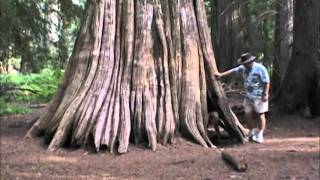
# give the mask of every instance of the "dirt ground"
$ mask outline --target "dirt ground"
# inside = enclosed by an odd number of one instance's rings
[[[46,146],[41,138],[31,139],[22,139],[30,126],[31,121],[37,116],[39,112],[27,115],[1,117],[1,179],[119,179],[215,179],[244,179],[261,180],[282,179],[286,180],[305,179],[319,179],[320,165],[319,139],[320,131],[320,118],[314,119],[305,119],[295,116],[269,117],[265,137],[265,143],[261,144],[249,142],[242,145],[228,142],[219,145],[223,150],[239,157],[243,157],[248,165],[248,170],[244,172],[237,172],[223,162],[217,150],[207,149],[182,138],[178,138],[176,144],[169,146],[158,145],[158,149],[154,152],[148,149],[143,145],[136,146],[130,145],[128,153],[123,155],[115,155],[108,152],[93,153],[82,149],[61,149],[55,152],[46,152]]]

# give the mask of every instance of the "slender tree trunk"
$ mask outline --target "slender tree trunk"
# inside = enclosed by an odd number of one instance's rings
[[[77,23],[78,19],[80,19],[82,15],[82,8],[78,5],[74,4],[72,0],[56,0],[57,5],[60,12],[61,13],[51,13],[50,17],[51,16],[60,18],[59,19],[59,29],[58,27],[59,33],[59,38],[58,43],[57,41],[59,51],[58,52],[58,59],[56,62],[55,67],[63,69],[67,63],[69,58],[69,43],[68,34],[70,30],[70,26],[71,26],[75,23]]]
[[[320,73],[320,37],[319,33],[320,29],[320,1],[316,0],[306,0],[304,1],[295,1],[294,16],[292,59],[289,64],[287,72],[285,76],[278,101],[278,107],[282,110],[296,112],[304,109],[307,105],[311,110],[312,115],[318,116],[320,112]]]
[[[24,55],[23,53],[21,57],[20,70],[18,70],[22,73],[38,73],[40,72],[40,68],[39,67],[34,60],[33,55],[32,57],[31,53],[25,51]]]
[[[277,92],[283,79],[287,69],[290,59],[291,61],[291,56],[293,36],[293,0],[285,0],[281,1],[276,1],[276,8],[277,12],[276,19],[275,42],[275,54],[273,63],[272,84],[272,89],[273,93]]]
[[[49,150],[54,150],[62,146],[70,140],[72,145],[86,144],[89,136],[93,137],[95,146],[97,150],[103,145],[107,145],[111,153],[116,147],[119,153],[127,153],[130,135],[135,143],[143,142],[147,140],[151,149],[155,150],[158,142],[164,144],[173,143],[176,133],[181,132],[185,135],[189,135],[197,142],[205,147],[214,147],[207,134],[207,91],[211,92],[214,96],[218,111],[225,124],[228,132],[242,142],[244,137],[236,124],[237,120],[227,103],[225,95],[220,83],[214,78],[214,72],[217,71],[205,14],[203,1],[199,0],[194,1],[190,0],[173,1],[165,0],[160,1],[108,0],[90,0],[87,4],[84,17],[64,79],[46,114],[39,119],[28,132],[27,137],[38,135],[44,132],[50,141]]]
[[[9,52],[10,52],[8,48],[4,48],[4,46],[1,52],[0,50],[0,58],[1,56],[0,63],[0,73],[10,73],[9,70],[10,64],[9,59],[10,55]]]
[[[58,55],[58,60],[57,65],[56,63],[57,68],[63,69],[68,59],[68,52],[66,32],[67,25],[65,21],[66,21],[63,17],[59,17],[61,18],[60,23],[60,33],[58,43],[58,50],[59,48]]]

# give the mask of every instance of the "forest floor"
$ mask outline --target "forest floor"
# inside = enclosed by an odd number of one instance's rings
[[[314,119],[306,119],[295,116],[269,117],[265,137],[265,143],[261,144],[250,142],[243,144],[236,144],[226,140],[218,146],[224,150],[236,156],[244,158],[248,166],[247,172],[236,172],[222,160],[217,150],[204,148],[183,138],[177,138],[176,144],[169,146],[158,145],[158,149],[154,152],[148,149],[143,145],[130,145],[128,154],[117,155],[106,152],[95,153],[81,149],[70,149],[64,148],[54,152],[47,152],[42,138],[28,139],[23,138],[31,124],[32,120],[43,111],[35,111],[33,114],[0,117],[1,129],[1,179],[119,179],[223,179],[257,179],[261,180],[282,179],[286,180],[301,179],[319,179],[320,165],[319,139],[320,133],[320,118]]]

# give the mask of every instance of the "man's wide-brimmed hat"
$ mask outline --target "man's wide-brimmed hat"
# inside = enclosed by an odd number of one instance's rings
[[[237,61],[239,62],[237,63],[241,65],[246,64],[252,62],[256,60],[256,57],[252,55],[249,53],[244,53],[244,55],[243,53]]]

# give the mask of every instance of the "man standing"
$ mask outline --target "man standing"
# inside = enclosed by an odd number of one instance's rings
[[[262,64],[256,63],[256,57],[248,53],[244,53],[238,60],[239,66],[221,73],[218,72],[216,75],[218,78],[235,73],[241,73],[243,77],[244,82],[244,86],[247,92],[246,102],[249,103],[249,106],[245,106],[245,111],[247,122],[249,128],[248,135],[251,140],[259,143],[263,143],[263,133],[265,129],[266,123],[266,119],[265,114],[268,110],[268,96],[270,83],[270,79],[268,73],[266,69]],[[251,124],[248,120],[251,120],[253,109],[258,115],[259,121],[259,125],[258,129],[254,129]]]

